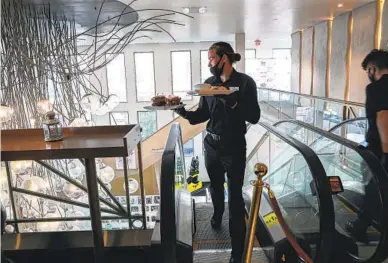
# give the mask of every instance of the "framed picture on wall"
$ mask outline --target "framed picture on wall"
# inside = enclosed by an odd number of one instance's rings
[[[127,155],[127,165],[128,169],[137,169],[136,156],[136,154],[134,150],[128,157]],[[116,169],[118,170],[122,170],[124,169],[123,158],[121,157],[117,157],[115,158],[116,162]]]

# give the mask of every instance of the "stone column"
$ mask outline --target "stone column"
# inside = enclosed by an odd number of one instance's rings
[[[236,33],[235,36],[235,52],[240,54],[241,55],[241,59],[239,63],[238,61],[235,66],[236,70],[240,72],[245,73],[245,33]]]

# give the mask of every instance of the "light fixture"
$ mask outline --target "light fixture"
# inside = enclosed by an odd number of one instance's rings
[[[200,7],[198,10],[199,13],[201,14],[205,14],[207,11],[207,7]]]
[[[33,165],[33,161],[29,160],[23,160],[21,161],[15,161],[11,162],[11,170],[17,175],[29,173],[31,173],[31,170]]]
[[[339,8],[343,7],[343,5],[344,4],[340,3],[336,6]]]
[[[98,177],[99,177],[103,184],[107,184],[112,182],[115,176],[115,173],[113,168],[109,166],[105,165],[102,167],[100,167],[100,169],[97,173]]]
[[[12,116],[13,112],[13,109],[10,107],[4,104],[1,104],[0,107],[0,122],[6,122],[10,120]]]
[[[53,105],[50,101],[46,99],[44,99],[40,100],[37,104],[37,109],[40,114],[46,114],[48,112],[53,110]]]
[[[184,7],[182,8],[182,12],[185,14],[205,14],[207,11],[207,7],[203,6],[201,7]]]

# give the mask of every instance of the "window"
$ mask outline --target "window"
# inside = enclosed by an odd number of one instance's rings
[[[245,59],[255,59],[256,57],[256,49],[246,49],[245,52]]]
[[[194,140],[192,139],[188,141],[183,145],[184,155],[186,157],[190,157],[194,156]]]
[[[129,123],[129,116],[128,112],[111,112],[109,113],[110,119],[110,125],[128,125]]]
[[[125,61],[124,54],[121,53],[116,55],[112,54],[107,54],[106,57],[107,60],[111,60],[106,67],[107,73],[108,91],[109,95],[115,94],[119,99],[120,102],[127,102],[127,95],[125,69]]]
[[[277,89],[281,90],[290,91],[291,89],[291,50],[289,49],[273,49],[274,67],[274,88]]]
[[[201,83],[204,83],[206,79],[212,76],[212,75],[208,66],[209,62],[208,57],[208,51],[206,50],[201,50],[200,54],[200,58],[201,68],[200,67],[201,73]]]
[[[172,80],[173,94],[182,98],[182,100],[191,100],[193,96],[187,95],[188,91],[192,90],[191,67],[191,51],[171,51],[172,76]]]
[[[147,102],[151,101],[151,98],[155,96],[156,91],[155,90],[155,86],[154,63],[154,52],[144,52],[140,53],[135,51],[134,55],[135,67],[135,83],[136,87],[137,101],[142,102]]]
[[[256,50],[254,49],[248,49],[246,50],[245,51],[245,73],[250,76],[256,81],[257,81],[258,77],[257,63],[256,56]]]
[[[153,134],[157,131],[157,116],[156,111],[138,111],[138,122],[142,129],[142,139],[144,140]]]

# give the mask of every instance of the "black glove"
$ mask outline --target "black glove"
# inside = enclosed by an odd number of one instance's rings
[[[384,168],[388,174],[388,153],[383,153],[383,155],[381,159],[381,163]]]
[[[233,107],[237,103],[238,99],[237,92],[234,92],[229,95],[218,95],[214,96],[216,97],[220,100],[225,104],[229,106],[229,107]]]
[[[178,108],[173,110],[173,111],[182,117],[185,118],[187,113],[186,109],[183,107],[182,108]]]

